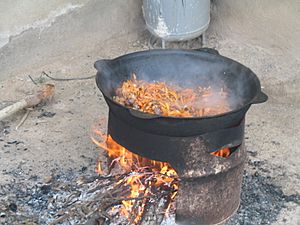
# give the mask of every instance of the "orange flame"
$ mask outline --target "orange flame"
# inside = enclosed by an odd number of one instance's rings
[[[164,82],[149,82],[142,80],[138,80],[134,73],[131,79],[123,82],[116,90],[116,96],[113,97],[114,101],[127,107],[148,113],[157,114],[165,116],[186,117],[194,117],[214,115],[224,113],[230,110],[227,99],[229,95],[222,89],[217,92],[210,87],[205,88],[201,87],[194,89],[185,89],[178,86],[174,86],[168,85]],[[131,200],[122,200],[122,207],[120,213],[129,219],[133,214],[133,219],[130,220],[130,224],[137,224],[141,221],[149,196],[155,195],[155,190],[166,190],[169,192],[165,215],[168,215],[173,206],[174,200],[177,194],[178,187],[178,176],[176,172],[168,163],[151,160],[142,157],[131,152],[113,140],[111,136],[107,136],[96,129],[94,132],[100,137],[102,141],[98,141],[92,137],[94,143],[107,151],[108,155],[112,160],[111,166],[117,164],[129,175],[119,181],[117,185],[124,185],[130,188],[130,193],[125,197]],[[212,155],[226,157],[230,156],[230,149],[226,148],[212,153]],[[103,173],[100,163],[97,166],[97,173]]]
[[[211,153],[213,155],[221,157],[225,157],[226,158],[230,156],[231,152],[229,148],[225,148]]]
[[[130,187],[130,192],[125,198],[131,198],[134,200],[122,200],[122,207],[120,210],[120,214],[128,218],[134,215],[134,220],[132,220],[132,224],[138,224],[140,221],[144,212],[148,197],[155,194],[151,192],[155,189],[165,190],[166,189],[170,191],[168,204],[166,208],[166,216],[172,208],[172,203],[176,196],[178,188],[178,176],[176,172],[168,163],[151,160],[142,157],[129,151],[125,148],[114,141],[110,135],[106,136],[102,134],[99,130],[94,130],[94,133],[98,135],[102,141],[99,141],[92,137],[94,143],[103,149],[107,151],[108,155],[112,160],[111,167],[116,163],[123,169],[125,173],[129,173],[129,175],[119,181],[117,184],[123,184]],[[97,171],[100,175],[103,172],[100,161],[97,166]],[[135,199],[139,199],[139,203],[136,202]]]
[[[129,198],[134,200],[123,200],[119,213],[129,219],[134,214],[134,219],[132,220],[132,224],[138,224],[142,218],[147,201],[147,197],[153,195],[152,191],[154,187],[158,189],[167,189],[171,192],[168,197],[169,200],[165,211],[165,215],[168,216],[171,210],[175,210],[173,204],[174,200],[177,195],[178,186],[178,176],[175,170],[168,163],[151,160],[142,157],[129,151],[124,147],[115,142],[110,135],[107,136],[98,130],[94,130],[94,133],[98,135],[102,141],[99,141],[92,137],[94,143],[103,149],[107,151],[108,155],[112,160],[111,167],[116,163],[123,169],[125,173],[131,174],[118,181],[117,185],[122,184],[130,187],[130,193],[124,198]],[[229,157],[230,153],[231,153],[229,148],[225,148],[212,153],[212,155],[223,157]],[[100,161],[97,165],[97,173],[102,174],[103,172]],[[138,206],[134,199],[140,199]]]

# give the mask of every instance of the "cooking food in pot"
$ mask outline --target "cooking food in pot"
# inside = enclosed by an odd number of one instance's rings
[[[183,88],[178,86],[156,81],[152,82],[137,79],[137,77],[134,73],[130,79],[125,81],[116,89],[113,100],[124,106],[147,113],[173,117],[196,117],[211,116],[225,113],[231,110],[228,101],[228,94],[223,89],[215,90],[215,88],[209,87],[199,87],[194,89],[190,88]]]

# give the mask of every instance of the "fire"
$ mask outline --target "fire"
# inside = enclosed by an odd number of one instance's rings
[[[228,157],[230,156],[231,152],[229,148],[225,148],[211,153],[213,155],[227,158]]]
[[[144,158],[129,151],[125,148],[114,141],[110,135],[106,136],[96,129],[94,132],[102,141],[98,141],[96,138],[92,137],[94,143],[107,151],[108,155],[112,160],[110,165],[111,167],[117,164],[121,167],[124,173],[128,175],[121,179],[116,185],[122,184],[125,186],[129,187],[130,193],[123,197],[127,199],[122,201],[122,206],[120,209],[120,214],[130,219],[134,215],[133,219],[131,219],[131,224],[139,224],[145,210],[145,206],[151,197],[152,196],[161,191],[168,193],[165,200],[167,201],[165,213],[167,215],[172,208],[174,200],[177,194],[178,186],[178,176],[176,172],[168,163],[151,160]],[[103,173],[100,161],[97,166],[97,173]]]
[[[117,164],[127,175],[118,181],[116,185],[124,185],[124,187],[129,187],[129,193],[125,195],[119,213],[127,218],[134,225],[139,224],[143,216],[147,204],[153,196],[158,193],[166,193],[166,198],[165,215],[169,214],[170,210],[174,209],[174,200],[177,194],[179,178],[175,170],[167,162],[160,162],[144,158],[131,152],[124,147],[120,145],[109,135],[107,136],[98,130],[93,131],[100,137],[101,141],[96,140],[96,138],[92,138],[95,144],[106,150],[111,161],[110,168]],[[165,116],[184,117],[194,117],[214,115],[224,113],[230,110],[227,99],[227,94],[223,90],[216,92],[211,88],[185,89],[175,86],[168,85],[163,82],[156,82],[150,83],[142,80],[138,80],[134,74],[131,79],[123,82],[121,86],[116,90],[116,95],[113,99],[120,104],[143,112],[157,114]],[[226,157],[230,156],[230,149],[226,148],[212,153],[212,155]],[[97,166],[98,173],[103,173],[100,162]]]
[[[129,219],[133,217],[131,220],[131,224],[138,224],[142,218],[145,210],[145,207],[149,200],[149,198],[155,194],[155,192],[162,191],[168,192],[167,199],[167,203],[165,209],[165,215],[168,216],[170,211],[174,211],[174,200],[176,197],[179,186],[179,179],[175,170],[167,163],[147,159],[131,152],[124,147],[120,145],[109,135],[107,136],[98,130],[94,130],[94,132],[99,138],[92,137],[93,142],[107,152],[112,161],[110,165],[112,168],[116,163],[121,167],[124,173],[128,175],[118,181],[117,185],[123,185],[129,187],[130,192],[126,196],[122,196],[127,199],[123,201],[119,213]],[[228,157],[230,154],[230,148],[225,148],[210,154],[217,156]],[[97,173],[102,174],[103,172],[100,161],[97,166]]]

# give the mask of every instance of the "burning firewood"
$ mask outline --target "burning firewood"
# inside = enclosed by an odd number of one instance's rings
[[[159,223],[154,223],[154,220],[148,214],[157,214],[156,221],[163,220],[164,214],[160,213],[164,206],[162,205],[167,202],[163,199],[170,193],[159,191],[146,195],[144,191],[140,197],[125,197],[130,193],[129,186],[126,186],[126,180],[133,176],[130,172],[113,176],[97,176],[94,180],[90,180],[86,183],[82,184],[77,187],[79,190],[70,194],[69,196],[66,196],[60,205],[61,209],[57,211],[56,215],[53,215],[51,222],[46,223],[50,225],[66,224],[68,220],[75,220],[79,217],[82,223],[79,224],[92,225],[125,224],[143,224],[148,225],[161,224]],[[147,204],[145,210],[140,212],[144,217],[138,218],[133,214],[128,218],[120,216],[117,213],[124,201],[133,201],[139,206],[140,202],[151,202],[151,204]],[[135,208],[140,211],[140,206]]]
[[[133,153],[129,150],[119,144],[109,135],[105,135],[102,131],[95,129],[94,134],[92,138],[93,142],[106,151],[110,167],[118,167],[126,175],[117,179],[115,188],[123,187],[128,190],[118,197],[120,201],[118,207],[110,207],[104,211],[112,217],[117,216],[124,219],[125,224],[138,225],[145,224],[149,225],[156,224],[160,224],[164,219],[175,211],[175,199],[179,186],[179,178],[177,173],[169,163],[156,161],[148,159]],[[181,87],[167,84],[163,82],[149,82],[142,80],[138,80],[134,73],[131,79],[123,82],[116,90],[114,100],[123,105],[143,112],[165,116],[184,117],[197,117],[213,115],[224,113],[230,110],[226,92],[222,88],[219,92],[210,87],[199,87],[194,89]],[[227,157],[230,155],[230,148],[225,148],[212,153],[214,156]],[[102,174],[102,167],[99,162],[97,169],[98,173]],[[154,214],[157,218],[152,218]]]
[[[118,208],[114,210],[116,214],[124,218],[128,224],[136,225],[141,224],[159,224],[169,212],[172,208],[172,204],[176,195],[178,187],[178,177],[176,171],[169,165],[170,164],[147,159],[132,153],[113,140],[111,136],[106,136],[100,130],[95,130],[93,134],[97,135],[91,139],[99,146],[107,151],[109,157],[112,158],[114,163],[110,163],[111,167],[116,164],[122,168],[125,175],[118,178],[114,188],[122,187],[127,189],[128,191],[122,194],[123,197],[117,197],[117,199],[121,200]],[[147,215],[158,210],[160,213],[155,220],[149,219]],[[100,164],[98,165],[98,172],[102,172]]]
[[[40,87],[40,88],[35,94],[27,96],[27,97],[11,105],[4,108],[5,109],[0,110],[0,121],[6,118],[23,109],[28,109],[37,105],[53,97],[55,87],[51,84],[45,84]]]

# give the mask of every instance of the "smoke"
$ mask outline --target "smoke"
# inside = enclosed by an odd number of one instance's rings
[[[100,84],[100,89],[111,98],[114,94],[115,89],[120,86],[122,82],[131,78],[132,73],[136,74],[137,78],[151,82],[159,81],[166,82],[167,84],[179,86],[183,88],[191,88],[196,89],[200,87],[211,87],[216,94],[210,97],[207,103],[209,106],[219,104],[224,100],[224,96],[220,93],[224,92],[228,94],[226,96],[231,111],[240,108],[244,105],[249,103],[251,99],[255,96],[258,89],[259,82],[255,75],[246,67],[230,59],[216,55],[208,53],[185,50],[153,50],[151,51],[139,52],[123,56],[109,62],[109,66],[99,64],[97,69],[101,71],[100,76],[96,78]]]

